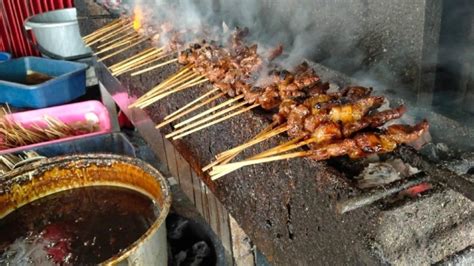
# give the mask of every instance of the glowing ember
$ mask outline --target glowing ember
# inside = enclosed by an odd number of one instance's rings
[[[134,10],[134,14],[133,27],[136,31],[141,28],[142,24],[143,15],[142,11],[140,7],[135,7]]]

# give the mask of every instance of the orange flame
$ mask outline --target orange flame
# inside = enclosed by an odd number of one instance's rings
[[[143,16],[142,11],[140,7],[135,7],[134,10],[134,14],[133,27],[136,31],[141,28],[142,24],[142,22]]]

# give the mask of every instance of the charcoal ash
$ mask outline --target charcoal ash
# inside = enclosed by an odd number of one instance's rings
[[[377,162],[372,162],[368,164],[359,175],[354,178],[357,180],[357,186],[362,189],[371,188],[382,185],[388,184],[401,179],[409,177],[415,174],[420,172],[420,170],[414,167],[409,164],[404,162],[400,159],[389,159],[389,160]]]
[[[465,153],[460,156],[460,158],[454,159],[444,163],[445,167],[454,172],[459,175],[466,174],[474,175],[474,152],[468,152],[470,153]]]

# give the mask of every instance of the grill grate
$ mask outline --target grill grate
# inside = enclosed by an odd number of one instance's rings
[[[33,15],[58,9],[74,7],[73,0],[5,0],[0,2],[0,50],[10,52],[14,57],[29,56],[37,56],[40,54],[33,45],[29,43],[23,32],[23,22],[29,17]]]

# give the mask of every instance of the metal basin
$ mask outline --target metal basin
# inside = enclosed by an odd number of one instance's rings
[[[91,186],[116,186],[134,190],[143,193],[155,201],[160,210],[159,216],[143,236],[127,248],[102,264],[141,265],[167,265],[167,249],[165,219],[168,214],[171,202],[170,190],[166,180],[159,172],[148,164],[138,159],[116,155],[100,154],[84,154],[46,159],[13,171],[0,179],[0,219],[12,212],[16,209],[33,201],[51,194],[70,189]]]
[[[41,52],[44,56],[60,59],[66,59],[73,60],[83,58],[91,57],[91,49],[85,46],[80,34],[75,8],[67,8],[43,13],[30,17],[26,20],[24,25],[26,30],[32,30],[37,41]]]

